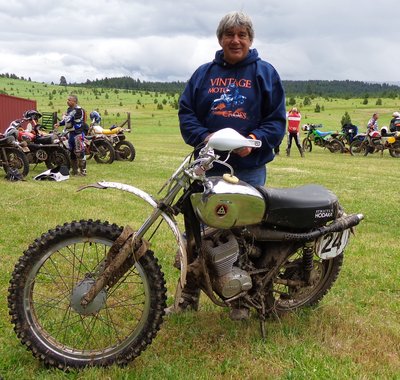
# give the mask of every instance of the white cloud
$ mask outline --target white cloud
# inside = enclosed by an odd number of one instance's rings
[[[218,2],[207,0],[200,1],[130,0],[92,0],[68,2],[55,2],[48,0],[12,0],[0,4],[0,73],[11,73],[34,80],[58,83],[60,76],[65,76],[69,82],[80,82],[100,78],[125,75],[144,80],[187,80],[195,69],[202,63],[212,60],[219,46],[214,32],[220,19],[225,13],[235,9],[243,10],[253,18],[256,35],[254,44],[261,56],[275,66],[283,79],[340,79],[382,81],[399,81],[398,67],[399,57],[397,24],[395,18],[396,0],[382,0],[377,2],[358,0],[337,0],[333,2],[323,2],[316,0],[266,0]]]

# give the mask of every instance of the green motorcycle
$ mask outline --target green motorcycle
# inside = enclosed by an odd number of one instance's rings
[[[307,135],[304,139],[302,143],[303,150],[306,152],[311,152],[312,150],[313,143],[318,146],[328,149],[331,153],[342,153],[345,151],[345,147],[343,143],[338,139],[333,137],[332,134],[337,132],[328,131],[330,132],[323,132],[318,129],[323,127],[321,124],[305,124],[302,128],[303,131],[307,132]]]

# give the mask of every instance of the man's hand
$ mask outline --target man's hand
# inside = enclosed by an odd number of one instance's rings
[[[233,153],[237,154],[241,157],[243,157],[247,156],[251,153],[253,148],[249,147],[244,147],[237,149],[233,150]]]

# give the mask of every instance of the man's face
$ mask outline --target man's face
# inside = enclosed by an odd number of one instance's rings
[[[250,47],[252,43],[249,36],[247,29],[244,27],[233,27],[235,28],[228,29],[222,36],[219,42],[222,48],[224,53],[224,57],[225,61],[231,64],[237,63],[245,59],[248,54]]]
[[[67,102],[68,107],[73,107],[76,103],[74,98],[70,97],[68,97]]]

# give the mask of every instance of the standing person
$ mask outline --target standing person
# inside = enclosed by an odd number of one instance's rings
[[[59,126],[64,126],[69,133],[68,141],[71,158],[72,175],[78,175],[78,168],[80,175],[84,176],[87,174],[86,169],[86,162],[84,142],[84,111],[78,104],[78,97],[75,95],[69,95],[67,101],[68,108],[62,120],[54,125],[55,129]]]
[[[91,126],[96,125],[100,126],[101,124],[101,115],[96,111],[92,111],[90,114],[90,118],[91,124],[90,124]]]
[[[367,128],[367,133],[372,137],[379,137],[378,122],[379,115],[376,113],[375,112],[372,116],[372,118],[368,121]]]
[[[180,99],[178,112],[182,137],[187,144],[196,147],[206,142],[214,132],[227,127],[233,128],[245,137],[262,140],[262,147],[255,149],[245,147],[233,152],[227,161],[233,168],[238,178],[254,186],[264,186],[267,175],[266,164],[274,159],[273,149],[280,144],[285,133],[286,120],[284,91],[279,75],[273,66],[260,58],[256,49],[250,49],[254,38],[254,31],[251,19],[243,12],[231,12],[223,17],[218,26],[216,33],[221,49],[216,52],[214,60],[199,67],[191,77]],[[187,283],[183,289],[178,311],[190,308],[197,310],[200,290],[194,284],[194,279],[189,271],[187,278]],[[222,175],[227,169],[217,163],[206,175]],[[236,315],[231,314],[231,319],[241,319],[248,315],[248,310],[239,311]]]
[[[389,129],[390,127],[390,132],[393,132],[400,131],[400,113],[398,112],[394,112],[392,115],[392,120],[391,118]]]
[[[299,133],[299,129],[301,120],[301,113],[296,109],[298,108],[294,107],[288,112],[287,116],[288,126],[288,143],[286,151],[288,157],[289,155],[290,157],[290,151],[292,143],[293,138],[295,142],[298,149],[300,153],[301,157],[304,157],[304,152],[300,143]]]
[[[279,75],[273,66],[260,58],[256,49],[250,49],[254,38],[254,32],[251,19],[242,12],[231,12],[222,18],[216,32],[219,44],[223,48],[216,52],[214,60],[199,67],[191,77],[180,99],[178,112],[182,137],[186,143],[194,147],[206,141],[215,132],[223,128],[229,127],[234,129],[246,137],[262,140],[262,147],[255,149],[245,147],[231,155],[228,162],[233,167],[238,178],[254,186],[265,184],[267,175],[266,170],[266,164],[274,159],[273,149],[280,144],[285,132],[286,117],[284,92]],[[208,174],[213,175],[224,173],[224,169],[215,164],[215,170]]]

